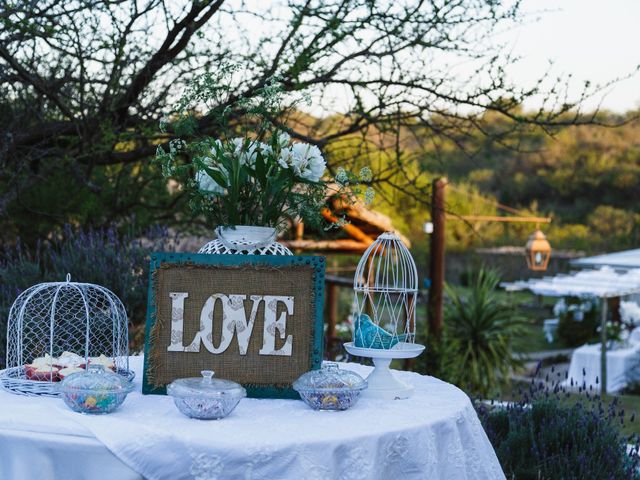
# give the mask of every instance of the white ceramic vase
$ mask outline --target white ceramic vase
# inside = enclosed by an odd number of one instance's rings
[[[232,227],[216,227],[217,238],[203,246],[198,253],[219,254],[248,254],[271,255],[293,255],[290,250],[276,241],[276,237],[277,233],[275,228],[256,226],[241,225]]]
[[[228,248],[234,250],[261,249],[269,245],[275,241],[276,237],[276,229],[268,227],[240,225],[233,227],[220,227],[216,228],[216,232],[218,239]]]

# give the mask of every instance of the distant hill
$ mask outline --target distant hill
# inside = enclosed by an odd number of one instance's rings
[[[565,127],[546,133],[540,129],[512,129],[506,120],[486,115],[483,119],[482,129],[491,134],[492,140],[478,131],[449,132],[451,138],[439,137],[421,127],[402,129],[400,143],[408,164],[423,172],[425,183],[437,176],[447,176],[454,187],[448,191],[449,210],[461,214],[500,213],[491,205],[496,201],[527,212],[552,216],[555,222],[546,229],[553,244],[559,248],[583,250],[589,252],[640,247],[640,122],[637,118],[640,112],[630,112],[626,115],[598,114],[603,123],[620,124],[617,128],[591,125]],[[533,229],[534,225],[476,225],[476,233],[466,225],[459,224],[449,226],[449,247],[462,250],[472,246],[520,245]],[[402,193],[390,194],[391,200],[380,197],[375,204],[402,226],[414,241],[424,236],[421,231],[422,222],[428,218],[428,208]],[[378,131],[367,132],[366,138],[373,145],[389,147],[391,137]],[[377,152],[370,162],[379,162]],[[332,117],[333,126],[339,120]]]

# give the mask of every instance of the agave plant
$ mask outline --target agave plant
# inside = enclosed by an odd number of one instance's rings
[[[511,370],[521,365],[521,361],[513,355],[512,343],[515,337],[523,332],[524,319],[519,318],[512,306],[500,300],[497,290],[500,279],[496,271],[488,269],[481,269],[475,273],[469,273],[467,278],[469,287],[467,295],[447,284],[446,290],[449,301],[446,308],[445,334],[443,340],[447,347],[446,351],[449,374],[448,380],[473,393],[486,396],[506,381]]]

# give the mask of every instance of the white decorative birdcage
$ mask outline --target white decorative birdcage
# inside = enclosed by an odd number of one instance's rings
[[[8,319],[7,334],[6,369],[0,371],[0,384],[9,391],[25,395],[58,396],[56,383],[69,374],[81,371],[89,364],[102,364],[132,381],[134,374],[129,369],[128,344],[128,322],[125,308],[116,295],[106,288],[93,284],[72,282],[68,274],[66,281],[38,284],[22,292],[11,307]]]
[[[228,254],[251,255],[293,255],[291,251],[285,246],[276,241],[276,230],[268,227],[240,226],[229,228],[224,228],[218,227],[216,230],[217,238],[204,245],[198,252],[206,254]]]
[[[367,249],[360,260],[354,278],[353,341],[345,344],[346,351],[355,356],[372,358],[375,368],[367,380],[369,385],[365,396],[385,399],[408,398],[413,391],[412,387],[395,379],[389,369],[390,362],[394,359],[404,359],[416,357],[424,350],[424,346],[415,344],[416,316],[416,306],[418,290],[418,277],[415,263],[409,251],[398,235],[392,232],[384,232]]]

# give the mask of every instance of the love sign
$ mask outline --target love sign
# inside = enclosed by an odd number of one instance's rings
[[[201,342],[210,353],[217,354],[225,352],[229,346],[235,332],[237,335],[239,354],[246,356],[257,313],[258,308],[263,300],[266,306],[264,312],[263,347],[259,350],[259,355],[292,355],[292,335],[287,335],[284,346],[278,349],[275,348],[275,339],[276,329],[280,334],[281,339],[285,334],[286,324],[286,316],[293,313],[294,297],[290,296],[250,295],[251,308],[250,320],[247,319],[244,307],[247,295],[228,295],[217,293],[210,296],[206,301],[200,315],[200,324],[201,330],[197,332],[194,339],[188,347],[183,346],[184,311],[184,299],[189,296],[187,292],[172,292],[168,295],[172,298],[171,343],[166,351],[181,352],[199,352]],[[213,317],[214,309],[217,299],[222,306],[222,331],[219,347],[214,347],[213,342]],[[281,301],[286,305],[286,309],[276,322],[277,303]]]
[[[245,387],[250,397],[297,397],[290,384],[306,371],[320,368],[322,356],[324,269],[324,258],[303,256],[262,256],[158,253],[152,255],[146,332],[143,393],[165,393],[167,384],[178,378],[199,377],[202,370],[214,370],[217,377],[236,381]]]

